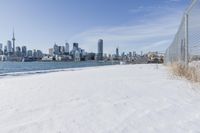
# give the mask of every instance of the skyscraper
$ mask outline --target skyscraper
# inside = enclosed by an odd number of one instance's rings
[[[60,51],[59,49],[60,53],[63,55],[65,52],[65,46],[60,46],[60,49],[59,47]]]
[[[13,43],[12,41],[13,45],[13,47],[12,52],[15,53],[15,39],[16,41],[14,31],[13,29],[13,35],[12,39]]]
[[[118,59],[119,55],[119,50],[120,49],[116,48],[116,56]]]
[[[33,54],[32,50],[28,50],[27,52],[27,56],[30,57],[34,56],[33,55]]]
[[[0,50],[3,50],[3,45],[4,44],[0,43]]]
[[[18,57],[21,57],[22,53],[21,55],[21,49],[18,45],[16,48],[16,51],[15,52]]]
[[[35,48],[32,53],[32,56],[36,58],[37,56],[37,50]]]
[[[54,44],[53,51],[54,55],[59,55],[60,54],[59,50],[59,46],[56,44]]]
[[[0,55],[3,55],[3,45],[4,44],[0,43]]]
[[[103,60],[103,40],[101,39],[99,39],[98,43],[98,47],[97,60]]]
[[[74,52],[76,50],[78,50],[78,43],[73,43],[73,48]]]
[[[65,43],[65,53],[67,53],[68,55],[69,51],[69,43]]]
[[[26,46],[22,46],[22,51],[21,49],[22,53],[22,57],[26,57],[27,55],[27,47]]]
[[[11,54],[12,52],[12,43],[9,39],[7,42],[7,50],[8,54]]]
[[[42,58],[43,56],[43,54],[41,50],[38,50],[36,51],[37,53],[36,57],[38,58]]]
[[[7,55],[8,54],[7,45],[4,46],[4,52],[3,50],[4,55]]]

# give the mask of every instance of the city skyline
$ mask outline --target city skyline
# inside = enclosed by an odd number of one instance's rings
[[[27,45],[15,45],[16,38],[15,37],[15,32],[13,28],[12,37],[12,38],[8,40],[7,40],[6,44],[0,43],[0,50],[5,51],[5,48],[8,53],[13,53],[15,54],[16,52],[17,47],[18,49],[18,51],[22,49],[24,48],[22,47],[26,47],[27,49]],[[51,55],[50,52],[50,50],[53,50],[52,45],[54,48],[56,44],[57,47],[61,47],[65,50],[63,51],[68,51],[69,54],[70,50],[74,50],[74,47],[78,48],[76,49],[80,48],[79,45],[80,44],[76,41],[77,42],[73,42],[70,46],[70,43],[66,42],[63,44],[61,44],[55,43],[45,49],[46,52],[42,51],[43,52],[45,52],[42,54],[47,54]],[[103,54],[109,54],[114,55],[115,53],[116,52],[110,53],[104,53],[103,46],[104,48],[103,43],[103,39],[98,39],[96,43],[97,47],[96,45],[96,50],[94,51],[85,51],[85,49],[81,49],[88,53],[94,53],[98,55],[96,56],[100,56],[97,54],[101,54],[100,57],[96,57],[99,58],[103,58]],[[128,50],[130,51],[120,51],[120,54],[127,53],[129,53],[131,51],[135,51],[131,49]],[[33,49],[28,49],[32,51],[37,50],[41,50],[39,49],[34,47]],[[119,52],[119,47],[115,47],[118,49],[118,54]],[[115,49],[116,48],[113,48],[113,52]],[[71,45],[71,49],[70,47]],[[53,54],[53,51],[52,52]]]
[[[163,54],[158,52],[158,51],[154,52],[150,52],[143,54],[142,50],[140,55],[135,52],[137,51],[131,50],[125,52],[123,50],[120,55],[119,52],[119,48],[117,47],[115,53],[104,53],[104,41],[103,39],[99,39],[97,43],[97,52],[86,51],[81,47],[80,47],[79,43],[75,42],[74,42],[71,51],[70,49],[70,45],[67,41],[64,45],[59,45],[55,43],[52,47],[48,49],[48,53],[44,53],[40,50],[35,48],[31,50],[32,49],[27,49],[27,46],[23,45],[24,46],[18,46],[20,45],[15,46],[15,39],[16,41],[14,29],[13,32],[12,41],[8,40],[6,46],[1,43],[0,44],[0,61],[9,61],[26,62],[41,61],[45,62],[54,61],[72,61],[76,62],[85,61],[95,61],[93,60],[106,62],[107,61],[118,61],[116,62],[122,61],[131,63],[135,62],[148,62],[148,58],[155,57],[161,59],[158,61],[162,62]]]
[[[66,42],[72,43],[77,42],[88,51],[96,51],[96,41],[100,38],[104,38],[105,50],[106,53],[114,53],[117,46],[123,51],[129,51],[129,49],[135,49],[135,51],[156,50],[161,50],[166,48],[171,43],[173,36],[177,29],[184,9],[186,4],[190,2],[190,0],[169,0],[157,1],[149,0],[133,1],[127,0],[122,3],[118,1],[110,1],[100,0],[93,1],[87,0],[83,2],[79,0],[71,1],[45,1],[47,0],[40,1],[10,0],[6,1],[4,0],[0,2],[0,18],[3,18],[0,24],[1,29],[0,34],[0,43],[6,44],[7,40],[11,40],[10,36],[12,36],[10,31],[14,28],[17,33],[16,38],[16,45],[26,45],[32,49],[36,48],[40,49],[46,53],[48,47],[55,43],[60,45]]]

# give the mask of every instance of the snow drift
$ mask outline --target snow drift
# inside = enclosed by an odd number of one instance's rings
[[[169,75],[167,68],[161,65],[119,65],[115,66],[110,66],[87,68],[80,70],[31,75],[3,78],[0,79],[0,132],[3,133],[138,133],[167,133],[178,132],[182,133],[195,132],[200,132],[200,96],[198,88],[194,88],[191,84],[184,80],[176,79]]]

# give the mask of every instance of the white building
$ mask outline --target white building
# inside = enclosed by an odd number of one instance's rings
[[[0,61],[6,61],[7,59],[5,55],[0,55]]]
[[[53,56],[43,56],[42,59],[42,61],[53,61],[54,60]]]
[[[53,52],[54,52],[53,48],[50,48],[49,51],[49,55],[53,56]]]

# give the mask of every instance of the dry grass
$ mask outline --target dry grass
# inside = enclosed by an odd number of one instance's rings
[[[173,64],[171,68],[174,75],[175,74],[177,76],[185,77],[186,79],[196,82],[200,82],[200,70],[197,68],[193,66],[186,66],[179,64],[175,63],[177,64]]]

